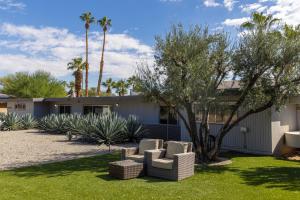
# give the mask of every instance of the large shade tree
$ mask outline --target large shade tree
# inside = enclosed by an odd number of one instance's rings
[[[95,22],[95,18],[92,16],[91,12],[85,12],[87,13],[83,13],[80,17],[80,19],[84,22],[85,26],[85,35],[86,49],[85,51],[86,55],[86,59],[85,64],[86,62],[86,69],[85,67],[86,72],[85,79],[85,96],[88,96],[88,83],[89,69],[88,54],[89,56],[88,49],[88,35],[90,27],[91,24]]]
[[[252,115],[273,107],[279,109],[287,100],[291,96],[299,93],[300,71],[300,44],[299,29],[289,26],[285,28],[276,24],[272,16],[265,16],[260,13],[254,13],[251,21],[241,29],[246,29],[234,46],[229,44],[228,37],[223,33],[211,34],[207,28],[202,29],[195,25],[187,32],[182,25],[174,26],[170,32],[163,38],[157,36],[155,50],[155,64],[151,66],[143,64],[139,67],[138,75],[140,88],[148,99],[159,102],[168,106],[176,111],[183,122],[192,140],[198,160],[205,161],[216,159],[224,138],[239,122]],[[210,148],[209,141],[211,133],[209,122],[209,116],[218,109],[224,109],[228,114],[225,121],[215,136],[215,145]],[[224,81],[233,79],[239,82],[239,90],[224,90]],[[264,25],[259,25],[256,20],[257,14],[265,20]],[[196,112],[201,113],[200,126],[196,126]],[[234,99],[229,100],[232,95]]]
[[[55,78],[49,73],[42,71],[37,71],[31,74],[26,72],[20,72],[2,77],[0,80],[0,85],[2,86],[1,91],[3,93],[15,96],[15,97],[28,98],[34,98],[57,97],[65,97],[66,93],[65,89],[66,83]]]
[[[99,75],[97,89],[97,95],[100,96],[101,92],[101,86],[103,73],[104,61],[104,55],[106,40],[106,34],[108,30],[111,26],[111,19],[110,19],[106,16],[99,20],[98,19],[98,23],[101,27],[103,31],[103,34],[102,49],[100,63],[99,71]]]

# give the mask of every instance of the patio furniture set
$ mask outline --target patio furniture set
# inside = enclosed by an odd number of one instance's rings
[[[140,141],[138,148],[126,148],[122,149],[121,161],[111,162],[109,165],[109,173],[110,175],[120,179],[129,179],[134,178],[145,175],[150,176],[176,181],[181,180],[194,175],[194,170],[195,154],[192,150],[192,143],[186,142],[169,141],[165,143],[166,148],[163,148],[164,145],[163,140],[155,139],[144,139]]]

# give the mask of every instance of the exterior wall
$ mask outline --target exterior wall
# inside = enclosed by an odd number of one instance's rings
[[[271,128],[271,111],[270,109],[261,113],[255,114],[243,120],[240,124],[235,127],[227,134],[223,140],[223,148],[226,149],[234,150],[247,153],[264,154],[268,155],[272,154]],[[181,121],[181,132],[182,130],[181,136],[182,140],[190,141],[190,138],[185,127]],[[222,124],[210,124],[211,134],[216,135],[218,131],[222,126]],[[245,134],[240,131],[241,127],[245,127],[248,131]],[[198,123],[198,127],[201,125]]]
[[[15,113],[21,115],[26,114],[30,114],[34,115],[34,104],[32,100],[16,100],[12,101],[8,101],[7,104],[7,112],[10,113]],[[21,110],[15,109],[15,104],[16,104],[19,103],[25,104],[26,108],[25,110]]]
[[[295,131],[300,127],[297,127],[297,114],[296,105],[294,104],[290,104],[285,106],[284,106],[280,112],[275,111],[275,109],[272,109],[272,121],[271,125],[272,129],[272,139],[271,137],[272,145],[272,152],[276,154],[280,154],[280,151],[284,144],[284,133],[290,131]]]
[[[0,113],[5,113],[6,115],[7,111],[7,103],[0,103]]]
[[[152,103],[145,102],[139,99],[135,99],[131,100],[120,100],[116,101],[116,100],[111,101],[107,100],[108,101],[98,100],[83,100],[79,102],[69,101],[60,102],[58,101],[49,103],[49,112],[52,113],[58,113],[58,106],[61,105],[70,105],[71,107],[71,113],[83,114],[83,107],[87,105],[106,105],[111,106],[113,111],[118,113],[122,117],[126,118],[130,115],[136,115],[143,123],[148,124],[159,124],[159,105]]]
[[[49,114],[50,112],[50,107],[48,103],[42,102],[35,102],[34,105],[34,117],[37,118],[41,118]]]

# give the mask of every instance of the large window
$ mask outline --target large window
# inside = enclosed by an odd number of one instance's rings
[[[161,106],[160,109],[160,124],[170,124],[177,125],[178,121],[177,120],[177,115],[175,111],[173,110],[175,109],[170,109],[170,108],[165,106]]]
[[[22,103],[19,103],[15,104],[15,110],[26,110],[26,104]]]
[[[67,105],[60,105],[59,108],[59,114],[71,114],[71,106]]]
[[[96,106],[90,105],[88,106],[84,106],[83,111],[84,115],[92,113],[97,115],[99,114],[106,113],[111,111],[110,106]]]
[[[211,109],[209,113],[208,120],[209,123],[224,124],[228,119],[230,115],[231,111],[231,110],[230,106],[225,106],[223,107]],[[194,108],[195,110],[194,109],[196,116],[196,120],[200,122],[202,119],[202,114],[203,112],[201,110]],[[237,114],[236,112],[232,119],[233,121],[237,119]]]

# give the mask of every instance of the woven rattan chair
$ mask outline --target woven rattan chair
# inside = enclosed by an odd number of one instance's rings
[[[147,175],[150,176],[177,181],[194,175],[195,153],[192,152],[192,143],[177,142],[171,141],[167,143],[167,149],[163,150],[153,150],[145,151],[145,156],[147,168]],[[185,145],[188,147],[185,149],[180,149],[182,146],[180,145]],[[175,146],[175,150],[174,152],[169,145]],[[181,151],[184,153],[177,153]],[[172,153],[176,153],[173,156]],[[179,148],[176,149],[179,145]]]
[[[145,163],[144,155],[144,151],[147,150],[155,150],[162,149],[163,147],[163,140],[159,139],[144,139],[140,141],[139,147],[125,148],[122,149],[121,155],[121,159],[124,160],[133,160],[137,162],[141,162]]]

